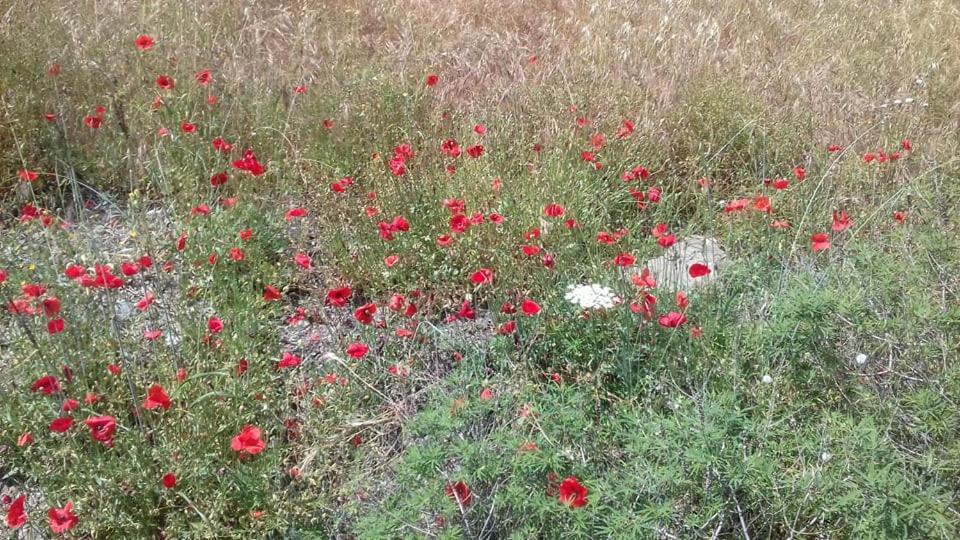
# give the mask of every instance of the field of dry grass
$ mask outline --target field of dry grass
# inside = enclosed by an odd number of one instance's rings
[[[435,92],[438,108],[485,114],[493,106],[521,116],[536,130],[550,134],[559,107],[575,104],[599,122],[615,122],[625,114],[637,119],[640,131],[657,140],[669,139],[671,120],[698,104],[688,94],[699,87],[729,84],[756,99],[765,114],[789,124],[799,119],[819,145],[852,138],[884,115],[912,126],[922,134],[937,134],[937,144],[954,145],[960,115],[955,98],[960,91],[957,74],[960,55],[960,6],[948,0],[916,2],[789,2],[684,0],[573,2],[371,2],[351,0],[340,2],[123,2],[83,1],[67,3],[8,2],[0,23],[3,38],[5,102],[8,113],[44,75],[46,66],[55,60],[84,82],[74,90],[76,99],[125,91],[115,82],[134,67],[126,43],[146,27],[163,36],[165,58],[171,67],[213,68],[226,89],[257,88],[276,93],[307,82],[333,97],[373,80],[399,85],[420,81],[428,71],[441,73],[445,83]],[[912,98],[911,106],[882,108],[885,103]]]

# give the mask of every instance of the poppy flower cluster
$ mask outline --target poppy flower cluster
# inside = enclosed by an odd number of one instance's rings
[[[231,163],[232,167],[238,170],[247,172],[255,177],[265,173],[266,169],[257,159],[252,149],[246,149],[243,154],[242,158],[236,160]]]
[[[414,153],[411,146],[407,143],[403,143],[394,148],[392,158],[389,160],[388,165],[391,172],[394,176],[399,177],[404,176],[407,171],[407,165],[408,161],[413,159]]]

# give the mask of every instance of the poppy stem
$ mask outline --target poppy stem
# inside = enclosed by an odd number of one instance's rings
[[[142,434],[146,437],[146,430],[144,425],[143,416],[136,397],[136,391],[130,373],[130,366],[125,353],[122,342],[122,338],[119,327],[117,323],[117,317],[115,308],[116,304],[116,298],[107,288],[108,303],[111,307],[111,311],[110,315],[111,325],[117,344],[117,349],[119,354],[121,366],[121,370],[129,391],[133,414],[136,419],[139,428]]]

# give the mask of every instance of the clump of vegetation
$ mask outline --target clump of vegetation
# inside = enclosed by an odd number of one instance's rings
[[[105,538],[421,538],[957,537],[960,373],[952,361],[960,350],[958,179],[953,49],[951,18],[911,6],[898,33],[863,6],[777,7],[738,2],[671,4],[662,20],[633,7],[603,5],[592,12],[562,3],[522,12],[507,1],[484,9],[457,3],[398,11],[360,0],[321,10],[309,3],[262,7],[227,2],[141,10],[81,2],[62,6],[16,4],[0,20],[0,302],[0,527],[15,535]],[[723,256],[686,248],[695,238],[710,240]],[[857,59],[883,58],[866,77]]]

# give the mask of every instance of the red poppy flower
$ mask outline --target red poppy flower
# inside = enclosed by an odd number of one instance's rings
[[[643,288],[649,288],[651,289],[656,288],[656,281],[649,271],[649,268],[645,267],[639,275],[635,274],[631,276],[632,283],[638,287]]]
[[[51,319],[47,324],[47,330],[49,335],[55,335],[63,332],[65,328],[65,321],[61,318],[57,318],[55,319]]]
[[[112,364],[108,364],[107,369],[110,374],[114,376],[119,376],[121,372],[121,368],[119,365],[110,363]]]
[[[102,124],[102,118],[98,116],[92,116],[88,115],[84,118],[84,122],[87,127],[91,129],[99,129]]]
[[[493,282],[493,270],[486,268],[481,268],[471,274],[470,279],[473,284],[477,285],[492,284]]]
[[[181,131],[188,134],[196,132],[197,126],[192,123],[187,121],[183,121],[180,127]]]
[[[197,72],[194,76],[195,80],[197,84],[204,87],[208,85],[212,79],[210,71],[205,69]]]
[[[20,180],[26,182],[32,182],[36,180],[40,176],[36,172],[25,169],[18,171],[17,175]]]
[[[427,74],[425,82],[426,86],[431,87],[435,86],[439,81],[439,79],[438,75],[434,74]]]
[[[373,303],[368,303],[355,310],[354,315],[357,321],[364,325],[368,325],[372,323],[374,314],[377,312],[377,306]]]
[[[176,487],[177,479],[175,473],[165,473],[161,478],[161,484],[167,489],[173,489]]]
[[[261,452],[265,449],[266,445],[261,436],[261,430],[254,426],[245,426],[238,435],[231,440],[231,449],[236,452],[243,454],[255,455]]]
[[[620,253],[615,257],[613,261],[615,265],[622,267],[627,267],[631,266],[635,263],[636,259],[632,254],[626,253]]]
[[[300,218],[308,216],[308,212],[305,208],[297,207],[299,208],[294,208],[287,211],[284,218],[287,221],[291,221],[296,218]]]
[[[18,447],[23,447],[28,445],[32,443],[34,439],[31,433],[25,432],[19,436],[16,443]]]
[[[456,320],[456,316],[457,317],[468,320],[473,320],[476,316],[475,310],[473,309],[468,301],[464,301],[461,305],[457,315],[452,317],[452,320]]]
[[[629,136],[634,132],[635,128],[634,123],[628,119],[624,119],[616,135],[616,139],[622,139]]]
[[[443,141],[440,148],[441,152],[445,155],[452,158],[458,158],[461,154],[461,149],[457,141],[451,138]]]
[[[571,508],[577,508],[585,506],[587,502],[588,489],[579,482],[577,478],[571,476],[563,480],[560,484],[558,490],[558,501]]]
[[[658,318],[658,323],[665,328],[677,328],[685,323],[688,319],[682,313],[674,312],[670,312]]]
[[[525,315],[530,316],[534,316],[538,315],[541,311],[540,305],[533,301],[528,299],[524,299],[521,303],[520,309]]]
[[[774,220],[770,226],[775,229],[785,229],[790,227],[789,221],[785,220]]]
[[[489,388],[484,388],[481,392],[479,398],[482,401],[490,401],[495,397],[493,391]]]
[[[758,196],[754,199],[753,206],[754,210],[765,213],[772,213],[773,209],[769,197],[763,196]]]
[[[384,264],[389,268],[391,268],[399,262],[399,256],[395,255],[388,255],[384,260]]]
[[[539,246],[531,245],[524,245],[521,249],[525,256],[532,257],[538,255],[541,251]]]
[[[25,284],[21,286],[21,291],[26,297],[31,298],[37,298],[43,295],[46,291],[45,287],[41,285],[37,284]]]
[[[8,528],[15,530],[19,528],[27,522],[27,515],[24,510],[25,495],[21,495],[13,501],[8,509],[6,517],[6,523]]]
[[[516,329],[516,325],[515,321],[508,321],[497,327],[496,332],[499,335],[509,335],[514,333]]]
[[[296,253],[293,259],[295,263],[299,266],[304,269],[311,269],[311,258],[307,255],[303,253]]]
[[[241,159],[233,161],[231,165],[236,169],[248,172],[253,176],[260,176],[266,171],[265,167],[259,162],[251,149],[246,149]]]
[[[812,249],[814,253],[821,252],[819,251],[827,250],[831,247],[828,234],[824,233],[818,233],[811,236]]]
[[[175,249],[178,251],[184,251],[186,247],[187,234],[183,232],[177,239],[175,243]]]
[[[214,316],[209,318],[207,326],[210,333],[215,334],[222,332],[224,325],[222,320],[218,317]]]
[[[236,262],[243,262],[247,258],[247,254],[243,252],[243,250],[239,248],[233,247],[235,248],[230,248],[230,250],[227,254],[231,261]]]
[[[793,169],[794,175],[798,182],[803,182],[806,177],[806,172],[804,168],[798,166]]]
[[[909,139],[904,139],[901,144],[901,148],[905,151],[911,151],[912,147],[911,143]]]
[[[467,148],[467,152],[470,157],[474,159],[478,158],[484,154],[485,150],[484,145],[477,145],[471,146]]]
[[[469,218],[462,214],[458,214],[451,217],[449,222],[450,228],[453,232],[463,234],[469,228],[471,224]]]
[[[344,307],[352,295],[352,290],[349,286],[330,290],[327,295],[327,298],[332,306],[337,307]]]
[[[546,205],[543,211],[544,215],[551,218],[563,216],[565,212],[564,208],[560,205],[555,203],[550,204]]]
[[[472,493],[467,484],[462,481],[458,481],[454,483],[448,483],[444,488],[444,493],[457,505],[466,508],[472,503]]]
[[[907,216],[905,212],[901,211],[894,211],[893,216],[894,220],[899,224],[903,224],[905,221]],[[2,280],[0,280],[0,283],[2,283]]]
[[[291,368],[296,367],[302,362],[301,358],[289,352],[284,352],[281,359],[277,365],[277,369]]]
[[[134,262],[123,262],[121,265],[121,272],[124,276],[131,277],[139,273],[140,269],[138,264]]]
[[[173,78],[167,75],[161,75],[157,77],[156,82],[157,85],[160,89],[170,91],[168,90],[173,90],[175,86],[175,82]]]
[[[280,291],[271,285],[267,285],[264,290],[263,299],[265,302],[276,301],[280,300],[282,297]]]
[[[116,428],[116,422],[114,417],[107,415],[101,416],[92,416],[87,418],[84,422],[90,431],[90,434],[93,439],[102,443],[108,447],[113,445],[113,438]]]
[[[222,154],[228,154],[232,150],[233,146],[221,137],[215,137],[211,142],[212,147],[218,152]]]
[[[388,301],[388,308],[394,311],[401,311],[406,300],[404,296],[400,294],[393,294]]]
[[[171,401],[162,385],[155,384],[149,387],[146,399],[143,404],[143,408],[149,410],[160,408],[165,410],[169,410],[171,406]]]
[[[851,226],[851,222],[846,212],[838,212],[834,211],[833,214],[833,219],[831,228],[833,232],[840,232],[847,229]]]
[[[676,243],[676,236],[672,234],[667,234],[658,238],[658,243],[661,247],[666,248],[671,246]]]
[[[135,307],[140,311],[145,311],[152,303],[155,297],[155,296],[152,292],[148,291],[144,297],[136,303]]]
[[[398,177],[406,175],[405,159],[400,156],[393,156],[388,163],[390,170],[393,175]]]
[[[346,349],[346,354],[352,358],[357,359],[361,358],[366,355],[369,350],[368,346],[362,343],[351,343]]]
[[[79,521],[77,516],[73,512],[73,507],[72,502],[67,502],[63,508],[49,508],[48,515],[49,527],[53,533],[58,534],[68,531],[77,525]]]
[[[729,213],[738,212],[744,210],[749,205],[751,201],[745,198],[740,198],[742,199],[737,199],[730,202],[724,207],[724,212]]]
[[[142,51],[146,51],[152,48],[155,42],[151,37],[142,34],[137,37],[134,42],[136,48]]]
[[[53,420],[49,425],[49,431],[57,433],[64,433],[72,427],[73,423],[73,418],[69,417],[61,417]]]
[[[697,278],[705,276],[710,274],[711,270],[708,265],[701,263],[695,263],[690,266],[688,271],[691,278]]]
[[[30,389],[35,392],[42,391],[44,395],[49,395],[60,390],[59,380],[54,376],[47,375],[36,380]]]

